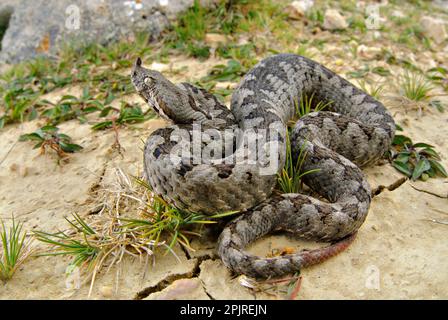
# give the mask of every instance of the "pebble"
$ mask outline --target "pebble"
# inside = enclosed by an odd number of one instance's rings
[[[348,26],[348,24],[344,17],[336,10],[334,9],[327,9],[324,16],[324,21],[323,28],[329,30],[333,30],[346,29]]]
[[[420,19],[420,23],[422,28],[425,35],[432,39],[435,43],[440,44],[448,38],[448,36],[445,25],[444,21],[429,16],[425,16]]]
[[[108,298],[112,297],[113,293],[113,290],[111,286],[102,286],[99,290],[100,293],[103,297]]]
[[[369,60],[371,60],[377,57],[381,54],[382,50],[381,48],[377,47],[370,47],[363,45],[359,45],[357,49],[357,54],[362,58]]]
[[[152,70],[153,70],[161,72],[167,71],[169,69],[169,65],[157,62],[153,62],[150,66],[149,68]]]
[[[300,20],[310,8],[314,5],[314,1],[312,0],[302,0],[300,1],[294,1],[288,5],[285,9],[285,11],[288,15],[289,18],[295,20]]]
[[[210,46],[217,47],[219,44],[228,42],[227,41],[227,37],[225,35],[213,33],[207,33],[205,36],[205,43],[209,44]]]

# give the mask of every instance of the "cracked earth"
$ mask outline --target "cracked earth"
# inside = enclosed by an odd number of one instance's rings
[[[448,298],[447,276],[448,264],[447,230],[448,210],[448,180],[440,178],[414,182],[406,179],[386,162],[364,170],[372,187],[374,197],[368,217],[353,244],[342,254],[324,263],[301,271],[302,283],[297,299],[333,299]],[[33,131],[43,125],[39,120],[8,127],[0,132],[0,217],[7,222],[12,214],[25,223],[25,229],[55,232],[67,225],[64,218],[76,212],[84,217],[97,214],[102,190],[113,182],[115,169],[120,168],[129,175],[139,175],[142,171],[142,141],[154,130],[167,124],[161,120],[155,119],[139,125],[121,129],[119,137],[122,148],[121,155],[114,146],[114,131],[92,131],[89,124],[80,124],[74,120],[60,125],[61,131],[71,136],[75,142],[84,146],[84,150],[71,156],[69,163],[58,166],[52,154],[39,155],[39,151],[32,149],[30,144],[16,141],[20,134]],[[98,275],[91,294],[91,299],[276,299],[285,297],[280,294],[246,288],[240,284],[240,278],[230,274],[217,257],[215,251],[215,239],[208,237],[191,242],[196,251],[188,251],[179,247],[173,248],[178,258],[171,254],[158,254],[154,266],[145,267],[145,263],[127,255],[120,264]],[[86,299],[90,283],[86,282],[77,289],[65,275],[70,258],[58,256],[40,256],[29,259],[10,281],[0,287],[0,299]],[[393,110],[395,119],[414,141],[432,143],[441,155],[443,166],[448,167],[448,146],[446,140],[448,133],[448,121],[446,116],[430,110],[421,115]],[[292,239],[286,235],[278,234],[261,239],[247,250],[262,256],[289,246],[297,250],[316,247],[318,244]],[[189,66],[189,73],[176,72],[173,80],[189,80],[196,68],[205,73],[216,61],[209,61],[210,66],[185,59],[184,64]],[[60,91],[41,98],[55,100],[66,92]],[[128,96],[129,100],[141,102],[137,96]],[[74,87],[70,93],[76,95],[78,88]]]

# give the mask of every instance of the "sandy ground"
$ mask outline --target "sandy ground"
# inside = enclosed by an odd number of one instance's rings
[[[358,237],[347,251],[324,263],[302,271],[303,280],[297,299],[375,299],[410,298],[439,299],[448,298],[448,226],[433,221],[447,221],[448,209],[448,179],[438,178],[424,183],[407,181],[391,192],[386,189],[374,198],[367,220],[360,230]],[[44,123],[37,121],[8,126],[0,132],[0,215],[7,223],[12,214],[25,223],[25,229],[54,232],[66,226],[64,218],[75,212],[86,218],[99,202],[100,191],[113,181],[116,167],[137,176],[142,170],[142,141],[155,129],[165,125],[163,121],[156,119],[120,130],[120,141],[124,150],[122,157],[113,146],[114,131],[92,131],[89,124],[80,124],[75,120],[60,124],[61,131],[71,136],[75,142],[84,146],[84,151],[71,155],[69,163],[59,166],[53,154],[39,155],[30,142],[17,142],[18,135],[36,130]],[[240,284],[241,278],[234,278],[216,257],[212,240],[192,243],[197,251],[187,253],[176,247],[179,260],[170,254],[157,256],[155,267],[145,268],[145,264],[134,258],[126,257],[120,266],[99,274],[92,291],[91,299],[283,299],[285,295],[281,286],[268,291],[249,289]],[[63,257],[32,257],[20,268],[12,279],[5,284],[0,284],[0,299],[86,299],[89,289],[89,282],[76,289],[74,278],[66,278],[65,271],[70,259]],[[441,155],[444,166],[448,168],[448,114],[429,110],[420,115],[392,101],[383,101],[393,113],[396,120],[414,140],[433,144]],[[284,235],[275,235],[262,239],[252,246],[251,251],[264,255],[275,249],[312,247],[316,245],[290,239]],[[199,77],[217,63],[213,58],[204,63],[177,57],[176,68],[184,71],[171,74],[174,80],[186,80]],[[369,168],[365,172],[373,188],[391,185],[403,177],[387,163]],[[339,61],[316,57],[318,61],[329,64],[337,72],[350,70],[357,62],[342,66]],[[44,98],[56,100],[68,90],[49,94]],[[135,96],[129,96],[130,100],[141,101]],[[416,190],[415,188],[428,191],[439,196]],[[71,95],[80,88],[70,88]]]

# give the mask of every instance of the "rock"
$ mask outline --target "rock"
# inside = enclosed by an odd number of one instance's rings
[[[202,286],[200,278],[192,278],[190,279],[180,279],[175,281],[170,285],[166,288],[161,291],[153,293],[148,296],[143,300],[208,300],[210,299],[207,295]]]
[[[346,29],[348,26],[348,24],[344,17],[336,10],[334,9],[327,9],[324,16],[324,21],[323,28],[329,30],[333,30]]]
[[[225,81],[227,82],[218,82],[215,86],[216,89],[235,89],[237,87],[238,83],[233,82],[229,82]]]
[[[105,298],[111,298],[113,294],[113,291],[112,286],[101,286],[99,290],[100,294]]]
[[[299,1],[294,1],[285,8],[285,11],[290,19],[299,20],[305,15],[306,11],[307,11],[313,6],[314,2],[313,0],[303,0]]]
[[[398,10],[394,10],[392,13],[392,16],[398,18],[405,18],[406,16],[402,11]]]
[[[13,13],[15,7],[17,6],[18,2],[14,0],[2,0],[0,4],[0,28],[8,27],[7,26],[9,21],[12,13]]]
[[[150,0],[135,0],[130,1],[114,0],[107,1],[95,0],[70,0],[48,1],[43,0],[27,1],[20,1],[14,5],[4,5],[2,0],[0,7],[0,17],[5,16],[9,21],[9,25],[2,40],[2,50],[0,54],[0,61],[13,63],[41,55],[56,54],[64,41],[79,47],[89,43],[98,43],[103,44],[123,38],[134,39],[137,32],[147,32],[153,40],[157,38],[168,25],[170,20],[178,13],[186,9],[192,4],[194,0],[170,0],[168,5],[161,5],[160,1]]]
[[[213,33],[207,33],[205,36],[205,43],[206,43],[213,47],[217,47],[219,44],[228,42],[227,41],[227,37],[225,35]]]
[[[153,62],[150,66],[149,68],[156,71],[163,72],[167,71],[169,69],[169,65],[162,63],[157,62]]]
[[[377,47],[370,47],[363,45],[359,45],[357,49],[357,55],[364,59],[371,60],[381,55],[382,49]]]
[[[448,35],[446,29],[445,24],[443,20],[437,19],[429,16],[425,16],[421,18],[420,23],[426,36],[427,36],[432,39],[435,43],[440,44],[448,38]]]

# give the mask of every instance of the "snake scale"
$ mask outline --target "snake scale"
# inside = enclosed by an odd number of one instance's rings
[[[372,164],[388,150],[395,133],[395,123],[387,109],[379,102],[327,68],[307,58],[292,54],[278,54],[263,59],[246,74],[232,94],[230,110],[210,93],[187,83],[175,85],[158,72],[144,68],[140,58],[134,63],[131,78],[137,92],[160,116],[170,121],[172,125],[152,132],[145,145],[144,154],[145,176],[155,193],[179,208],[210,215],[231,210],[238,210],[242,213],[224,228],[218,240],[218,253],[224,264],[235,272],[258,278],[276,277],[296,272],[302,268],[322,261],[338,253],[347,247],[366,218],[371,200],[371,189],[360,168]],[[327,110],[309,113],[298,120],[290,135],[292,153],[296,158],[301,150],[306,150],[306,157],[301,170],[318,170],[304,176],[304,183],[321,197],[316,198],[305,194],[279,194],[273,191],[277,181],[277,173],[285,164],[287,123],[295,117],[296,104],[305,94],[313,94],[316,101],[332,102]],[[256,257],[243,249],[257,239],[276,230],[287,231],[300,238],[332,242],[328,247],[269,258]]]

